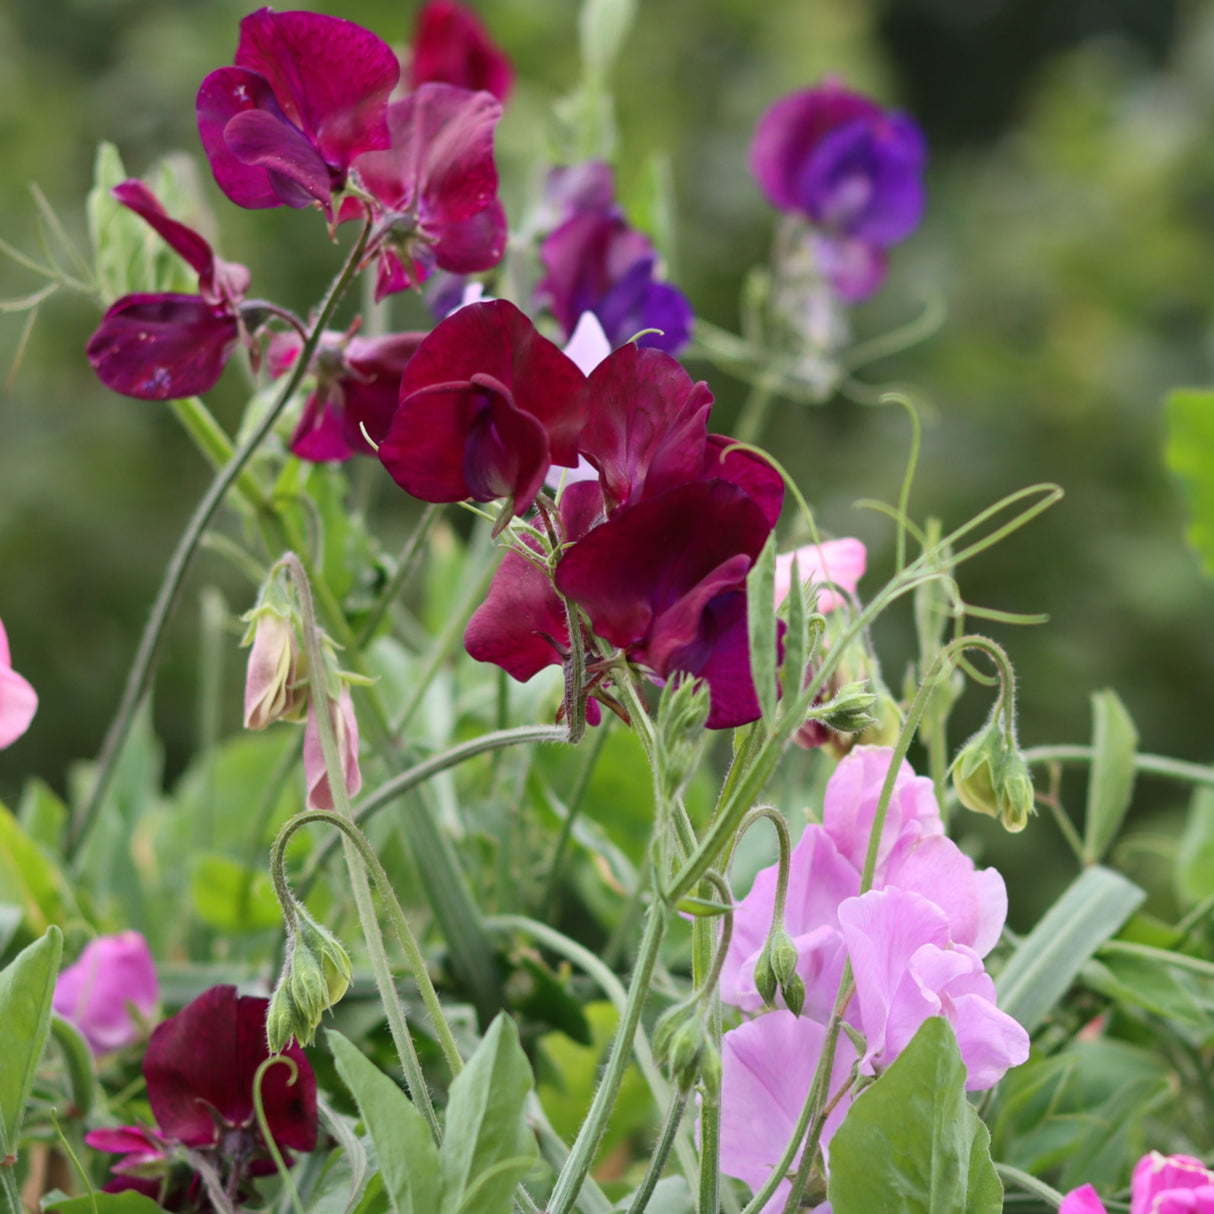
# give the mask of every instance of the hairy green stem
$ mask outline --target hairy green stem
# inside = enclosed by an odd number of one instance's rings
[[[90,794],[73,816],[64,845],[65,857],[72,860],[95,820],[108,790],[137,710],[147,688],[154,667],[160,640],[202,535],[233,484],[237,482],[248,461],[268,435],[305,374],[322,333],[358,268],[371,228],[369,219],[322,302],[311,332],[272,407],[218,473],[191,518],[171,558],[145,628],[118,707],[103,744]]]
[[[659,1137],[652,1153],[640,1186],[637,1190],[629,1207],[628,1214],[641,1214],[648,1204],[678,1135],[690,1092],[676,1092],[668,1105]]]
[[[1197,764],[1159,755],[1136,753],[1134,757],[1134,766],[1137,771],[1195,785],[1214,787],[1214,766]],[[1094,748],[1084,745],[1050,745],[1026,749],[1023,753],[1024,760],[1031,765],[1053,763],[1089,763],[1093,761]]]

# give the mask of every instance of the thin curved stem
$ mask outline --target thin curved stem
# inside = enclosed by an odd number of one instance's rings
[[[1214,767],[1152,754],[1135,753],[1133,761],[1135,769],[1141,772],[1175,780],[1179,782],[1214,787]],[[1031,765],[1053,763],[1090,763],[1093,758],[1093,748],[1085,745],[1052,745],[1029,748],[1023,751],[1024,760]]]
[[[91,793],[73,818],[67,833],[64,849],[66,859],[74,857],[96,818],[114,776],[117,763],[153,671],[160,641],[201,537],[232,485],[236,483],[251,457],[269,433],[303,377],[323,331],[356,272],[371,230],[368,221],[321,304],[314,326],[272,408],[237,449],[214,480],[191,517],[169,563],[136,652],[118,708],[103,744]]]

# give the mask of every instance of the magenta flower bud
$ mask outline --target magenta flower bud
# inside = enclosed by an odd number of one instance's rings
[[[479,18],[469,9],[451,0],[432,0],[419,12],[408,75],[409,89],[416,90],[426,83],[440,82],[475,91],[484,89],[504,104],[513,86],[513,70],[509,58],[492,40]]]
[[[38,699],[36,692],[25,678],[12,669],[8,638],[2,622],[0,620],[0,750],[10,746],[26,732],[37,709]]]
[[[336,700],[324,696],[324,705],[329,713],[335,735],[346,795],[353,798],[360,790],[362,781],[358,758],[359,746],[359,733],[349,687],[343,684]],[[307,806],[311,809],[333,810],[335,806],[329,775],[325,762],[316,715],[316,696],[311,696],[309,702],[303,754],[307,791]]]
[[[144,1036],[150,1022],[155,1016],[159,1001],[159,987],[156,969],[146,939],[137,931],[126,931],[115,935],[97,937],[86,946],[76,962],[63,970],[57,978],[53,1000],[53,1010],[76,1027],[85,1038],[94,1055],[101,1056],[134,1044]]]

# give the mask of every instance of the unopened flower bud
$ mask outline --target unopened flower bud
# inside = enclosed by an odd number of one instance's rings
[[[1015,734],[1006,727],[1001,705],[997,703],[987,724],[962,748],[952,767],[953,785],[959,799],[967,809],[999,818],[1006,829],[1014,834],[1024,828],[1031,813],[1035,812],[1031,775],[1016,742]]]
[[[705,727],[710,711],[710,693],[707,681],[700,679],[681,677],[668,682],[662,693],[656,717],[657,768],[661,794],[670,799],[680,795],[695,772],[708,737]]]
[[[689,1091],[698,1076],[705,1040],[704,1030],[701,1018],[697,1015],[682,1022],[670,1040],[668,1058],[671,1075],[682,1091]]]
[[[319,960],[324,984],[326,1009],[338,1003],[349,988],[352,978],[352,968],[349,956],[340,942],[332,933],[309,917],[301,917],[299,928],[300,940],[306,943]]]
[[[773,929],[756,964],[755,971],[755,985],[767,1006],[775,1007],[777,989],[783,997],[788,1009],[798,1016],[804,1003],[805,991],[804,984],[797,971],[798,952],[795,944],[781,922]]]
[[[774,1007],[778,985],[772,965],[770,939],[760,953],[755,965],[754,976],[755,987],[767,1007]]]
[[[295,1037],[302,1046],[311,1044],[325,1011],[339,1001],[349,987],[352,971],[348,955],[338,940],[299,908],[299,921],[291,928],[287,957],[282,974],[272,996],[267,1015],[267,1035],[271,1052],[278,1053]]]
[[[814,710],[812,715],[835,732],[848,734],[859,733],[878,723],[878,719],[872,714],[879,698],[870,689],[866,681],[845,684],[830,702]]]
[[[279,720],[302,721],[307,708],[307,690],[302,676],[306,666],[297,635],[296,618],[284,577],[276,571],[263,588],[257,605],[242,618],[249,626],[242,643],[252,645],[246,680],[244,722],[246,728],[260,730]]]

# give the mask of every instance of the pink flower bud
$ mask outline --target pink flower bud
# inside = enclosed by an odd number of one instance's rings
[[[290,619],[271,608],[265,608],[254,613],[253,636],[246,681],[244,723],[246,728],[261,730],[279,719],[300,720],[306,701],[306,690],[295,688],[301,663],[297,639]]]
[[[361,788],[361,776],[358,759],[359,733],[349,688],[343,684],[340,694],[336,700],[326,697],[324,702],[329,712],[336,740],[347,795],[353,797]],[[304,764],[307,787],[307,806],[311,809],[333,810],[335,806],[322,748],[316,714],[316,702],[314,696],[309,703],[304,742]]]
[[[142,1037],[145,1024],[154,1017],[159,1001],[158,977],[146,939],[135,930],[117,934],[98,937],[86,946],[75,963],[63,970],[58,977],[53,998],[53,1010],[73,1024],[85,1038],[94,1055],[103,1055],[135,1043]]]
[[[37,708],[38,700],[37,694],[27,680],[12,670],[7,636],[2,622],[0,622],[0,750],[10,746],[26,732]]]

